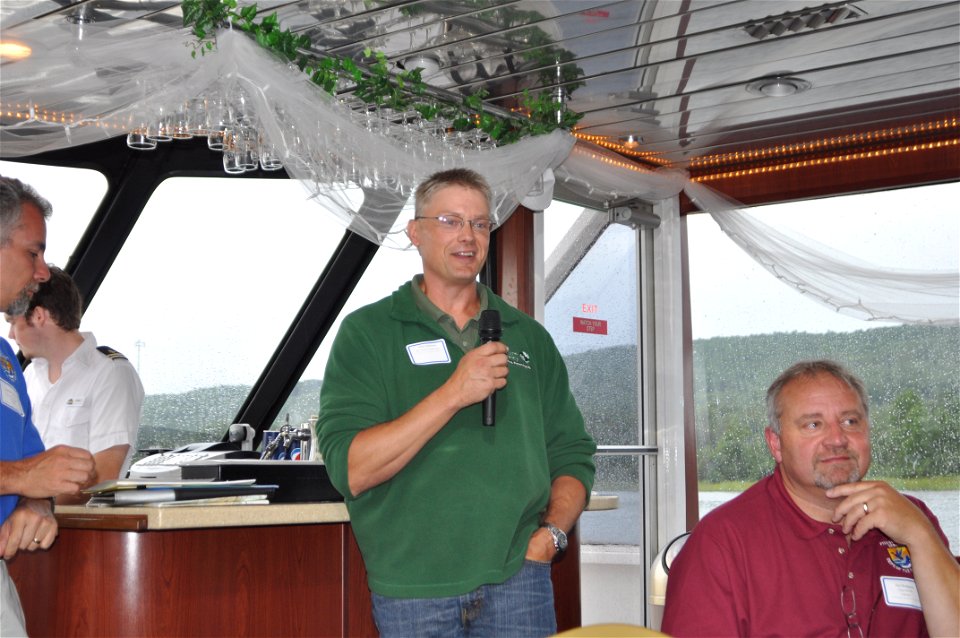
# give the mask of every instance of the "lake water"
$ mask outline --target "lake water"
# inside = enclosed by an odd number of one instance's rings
[[[581,542],[585,544],[609,544],[614,545],[625,544],[640,545],[641,517],[640,499],[638,492],[615,492],[619,498],[619,505],[618,509],[589,512],[584,512],[581,518],[580,530]],[[922,500],[938,518],[940,525],[949,541],[951,552],[955,555],[960,554],[960,491],[916,491],[907,493]],[[699,508],[701,517],[714,508],[736,496],[738,492],[700,492]]]

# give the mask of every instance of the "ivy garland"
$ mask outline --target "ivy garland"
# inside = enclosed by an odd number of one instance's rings
[[[190,27],[195,38],[193,56],[214,50],[216,29],[226,24],[250,34],[259,45],[295,64],[315,84],[332,95],[339,86],[350,85],[354,96],[366,103],[389,107],[400,112],[416,110],[424,120],[447,119],[455,131],[466,131],[479,128],[498,145],[507,145],[525,137],[549,133],[558,128],[571,130],[583,115],[569,110],[547,90],[533,95],[525,90],[520,102],[528,117],[505,117],[483,110],[483,100],[488,93],[481,91],[463,97],[461,103],[451,103],[427,95],[427,84],[422,80],[420,68],[391,73],[386,56],[383,52],[364,49],[363,69],[353,59],[336,57],[313,57],[303,53],[311,44],[309,37],[281,29],[276,12],[257,20],[259,9],[255,3],[238,9],[237,0],[182,0],[183,26]],[[572,65],[565,64],[561,67],[565,77],[579,70]]]

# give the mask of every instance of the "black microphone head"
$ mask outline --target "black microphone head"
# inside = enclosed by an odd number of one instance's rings
[[[479,334],[481,342],[499,340],[502,334],[500,311],[493,309],[482,310],[479,320]]]

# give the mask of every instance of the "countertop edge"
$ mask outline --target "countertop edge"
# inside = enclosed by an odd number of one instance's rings
[[[61,528],[79,528],[139,531],[303,524],[343,523],[350,521],[345,504],[341,502],[322,503],[283,503],[264,505],[236,505],[169,507],[116,507],[104,508],[76,505],[56,507],[56,514]]]

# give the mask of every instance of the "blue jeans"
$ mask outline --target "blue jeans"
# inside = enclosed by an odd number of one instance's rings
[[[526,560],[518,573],[503,583],[483,586],[463,595],[443,598],[401,599],[372,594],[373,612],[381,638],[472,638],[504,636],[512,638],[549,636],[556,633],[556,622],[550,564]]]

